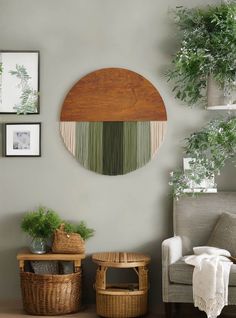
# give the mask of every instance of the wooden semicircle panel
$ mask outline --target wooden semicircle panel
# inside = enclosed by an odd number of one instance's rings
[[[62,108],[60,121],[82,121],[86,122],[111,121],[167,121],[166,109],[163,101],[157,89],[146,79],[138,73],[122,68],[104,68],[90,73],[82,78],[74,85],[65,98]]]

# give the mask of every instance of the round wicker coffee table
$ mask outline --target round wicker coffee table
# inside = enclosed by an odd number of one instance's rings
[[[150,257],[139,253],[109,252],[99,253],[93,254],[92,259],[98,266],[96,274],[96,281],[95,285],[96,293],[96,310],[98,315],[105,317],[115,318],[116,317],[136,317],[144,315],[147,313],[148,283],[148,271],[147,266],[150,261]],[[138,283],[126,284],[116,284],[110,285],[106,283],[106,273],[109,268],[132,268],[138,276]]]

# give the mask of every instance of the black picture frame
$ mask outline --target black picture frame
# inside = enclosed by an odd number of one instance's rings
[[[26,53],[24,54],[31,53],[36,53],[38,61],[37,62],[37,94],[38,92],[37,101],[37,111],[35,112],[27,112],[26,114],[20,113],[22,114],[17,114],[17,111],[13,112],[14,111],[1,111],[1,107],[0,110],[0,114],[12,115],[16,115],[16,114],[20,116],[21,115],[36,115],[40,114],[40,51],[38,50],[0,50],[0,54],[5,53]]]
[[[15,123],[5,123],[4,126],[3,140],[4,148],[4,157],[41,157],[41,126],[42,126],[41,122],[33,122],[19,123],[13,122]],[[20,144],[24,143],[26,145],[25,148],[18,147],[14,148],[14,141],[16,145],[16,142],[13,138],[18,138],[18,145],[20,142]],[[23,141],[19,136],[15,135],[19,133],[23,134],[30,140]],[[20,126],[18,127],[20,130],[20,127],[24,129],[23,131],[13,131],[13,129],[9,129],[13,127],[14,126]],[[33,141],[37,143],[36,144],[32,144],[32,140],[29,139],[35,134],[36,136],[36,142],[35,140]],[[36,130],[32,130],[33,126],[38,127],[38,131]],[[28,130],[31,126],[31,131],[26,131],[27,127],[28,126]],[[37,151],[32,151],[33,145],[36,150]]]

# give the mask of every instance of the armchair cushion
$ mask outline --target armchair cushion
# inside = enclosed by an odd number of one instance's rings
[[[234,214],[226,213],[222,213],[217,222],[215,227],[212,232],[208,241],[207,245],[216,247],[228,250],[231,254],[232,256],[236,257],[236,215]]]
[[[184,259],[186,257],[182,257],[181,259],[176,262],[169,265],[169,276],[171,283],[183,284],[188,285],[192,285],[192,279],[193,271],[194,267],[185,263]],[[232,264],[230,274],[229,281],[229,286],[236,286],[236,264]]]

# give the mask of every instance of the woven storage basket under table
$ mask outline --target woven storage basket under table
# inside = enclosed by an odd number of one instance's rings
[[[97,314],[104,317],[118,318],[135,317],[142,316],[147,313],[147,309],[148,291],[146,290],[141,291],[137,290],[129,290],[129,286],[121,288],[120,286],[116,285],[113,289],[108,287],[108,290],[102,290],[96,289],[96,306]]]
[[[23,306],[25,311],[30,314],[37,315],[58,315],[76,312],[80,310],[81,304],[81,269],[78,272],[66,275],[40,275],[32,273],[26,272],[20,272],[21,281],[21,285]]]
[[[117,253],[97,253],[93,255],[93,261],[99,265],[97,270],[95,287],[96,291],[96,308],[97,314],[104,317],[117,318],[123,318],[143,316],[147,313],[148,291],[148,271],[147,266],[150,261],[149,257],[145,255],[136,253]],[[120,284],[110,285],[106,283],[106,273],[109,268],[133,268],[138,277],[138,284],[133,283],[131,284]]]

